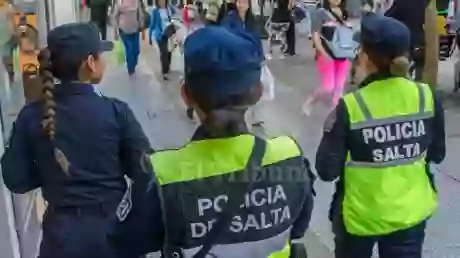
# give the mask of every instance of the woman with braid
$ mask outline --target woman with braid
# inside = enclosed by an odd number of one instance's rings
[[[117,256],[109,246],[106,236],[106,223],[108,216],[114,213],[127,188],[125,175],[137,182],[149,181],[149,175],[143,172],[140,160],[146,152],[150,150],[150,144],[133,113],[126,103],[116,99],[103,97],[95,93],[93,86],[101,81],[105,66],[101,53],[112,48],[111,42],[100,41],[98,29],[94,25],[87,23],[70,23],[56,28],[48,34],[48,46],[39,54],[40,72],[44,88],[42,101],[26,105],[19,114],[15,124],[1,164],[5,184],[13,193],[25,193],[40,187],[48,206],[43,222],[43,237],[39,258],[113,258]]]

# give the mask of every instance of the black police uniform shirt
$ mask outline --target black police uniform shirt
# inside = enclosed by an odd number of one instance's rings
[[[132,187],[132,192],[130,210],[125,220],[121,222],[115,219],[110,222],[111,226],[109,236],[117,253],[123,257],[138,257],[143,254],[153,252],[160,251],[163,246],[165,227],[162,217],[163,217],[160,199],[158,193],[159,189],[154,179],[148,185],[146,195],[142,194],[143,184]],[[305,157],[304,162],[310,176],[312,193],[305,200],[297,220],[294,223],[291,229],[291,239],[299,239],[303,237],[309,225],[312,209],[313,211],[313,196],[315,195],[313,187],[315,176],[310,169],[309,161]],[[184,223],[179,216],[175,216],[169,219],[175,224],[174,233],[185,232]],[[197,141],[211,138],[200,125],[192,137],[192,141]],[[254,237],[262,238],[264,230],[257,230],[252,233],[248,231],[244,236],[248,238],[248,233]],[[180,246],[184,248],[201,245],[204,238],[198,238],[198,240],[192,243],[187,243],[188,246]],[[168,239],[178,239],[179,242],[184,240],[183,234],[175,234]],[[147,166],[152,170],[149,160],[145,160]],[[196,221],[196,218],[189,218],[187,214],[187,220]],[[247,131],[240,134],[247,134]],[[175,204],[165,204],[170,206]]]
[[[385,13],[385,16],[391,17],[396,19],[405,24],[409,29],[411,33],[411,45],[413,48],[423,46],[425,41],[424,35],[425,11],[427,8],[430,0],[393,0],[393,3]]]
[[[349,149],[353,146],[352,135],[350,128],[349,116],[345,102],[341,99],[335,110],[328,117],[325,122],[324,127],[323,137],[317,150],[315,166],[319,177],[325,181],[333,181],[338,178],[340,179],[336,182],[336,191],[334,195],[329,216],[332,220],[332,216],[337,214],[337,210],[340,206],[340,200],[343,196],[344,187],[342,177],[344,172],[347,154]],[[431,124],[431,130],[428,132],[435,132],[427,136],[432,140],[428,148],[426,160],[438,164],[444,159],[446,151],[445,140],[444,113],[442,103],[438,97],[434,94],[434,116],[427,121]],[[374,74],[365,79],[359,87],[365,87],[375,81],[388,79],[392,75],[382,74]],[[360,152],[359,148],[354,148],[355,152],[354,154],[360,156],[368,154]],[[434,188],[433,177],[427,168],[427,173]]]
[[[75,83],[65,83],[61,85],[56,85],[54,97],[57,104],[56,115],[57,134],[55,144],[66,156],[70,163],[70,177],[66,176],[59,167],[55,160],[52,143],[43,131],[41,124],[43,111],[40,103],[30,103],[22,109],[13,127],[12,135],[2,158],[2,167],[4,180],[7,187],[14,192],[23,193],[41,186],[44,197],[51,205],[60,206],[79,206],[106,203],[113,203],[117,205],[124,193],[126,187],[125,174],[132,178],[144,174],[140,161],[143,154],[150,149],[150,144],[135,116],[126,103],[115,99],[103,97],[96,94],[92,85]]]

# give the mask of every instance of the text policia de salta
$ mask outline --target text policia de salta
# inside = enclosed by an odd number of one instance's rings
[[[420,143],[417,141],[401,144],[401,140],[406,140],[418,138],[426,135],[424,120],[416,120],[409,122],[396,123],[389,125],[377,126],[375,127],[362,129],[362,133],[363,139],[366,144],[370,144],[371,141],[381,144],[394,142],[394,145],[385,146],[384,148],[376,148],[372,150],[373,160],[375,162],[386,162],[395,160],[412,158],[420,156],[421,152]],[[382,145],[378,146],[382,147]]]

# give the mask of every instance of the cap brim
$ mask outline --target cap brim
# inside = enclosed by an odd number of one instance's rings
[[[99,48],[100,46],[100,52],[103,52],[112,51],[114,47],[114,43],[111,41],[109,41],[101,40],[99,46],[100,44]]]

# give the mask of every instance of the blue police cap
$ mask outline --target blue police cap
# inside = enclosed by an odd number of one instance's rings
[[[184,44],[184,57],[185,87],[196,91],[198,90],[216,96],[222,96],[246,92],[250,87],[257,86],[260,82],[261,67],[264,57],[260,50],[260,46],[254,37],[243,31],[230,31],[223,27],[209,26],[200,29],[188,36]]]
[[[397,56],[408,55],[410,52],[410,30],[402,23],[393,18],[377,14],[371,13],[363,16],[361,23],[361,32],[355,35],[355,39],[362,44],[372,47],[374,51],[378,52],[378,53],[392,58]]]
[[[90,54],[97,54],[105,51],[109,51],[113,49],[113,43],[109,41],[104,41],[100,39],[99,29],[93,23],[69,23],[57,27],[50,31],[47,37],[47,47],[51,53],[51,61],[54,63],[78,63],[84,61]]]

